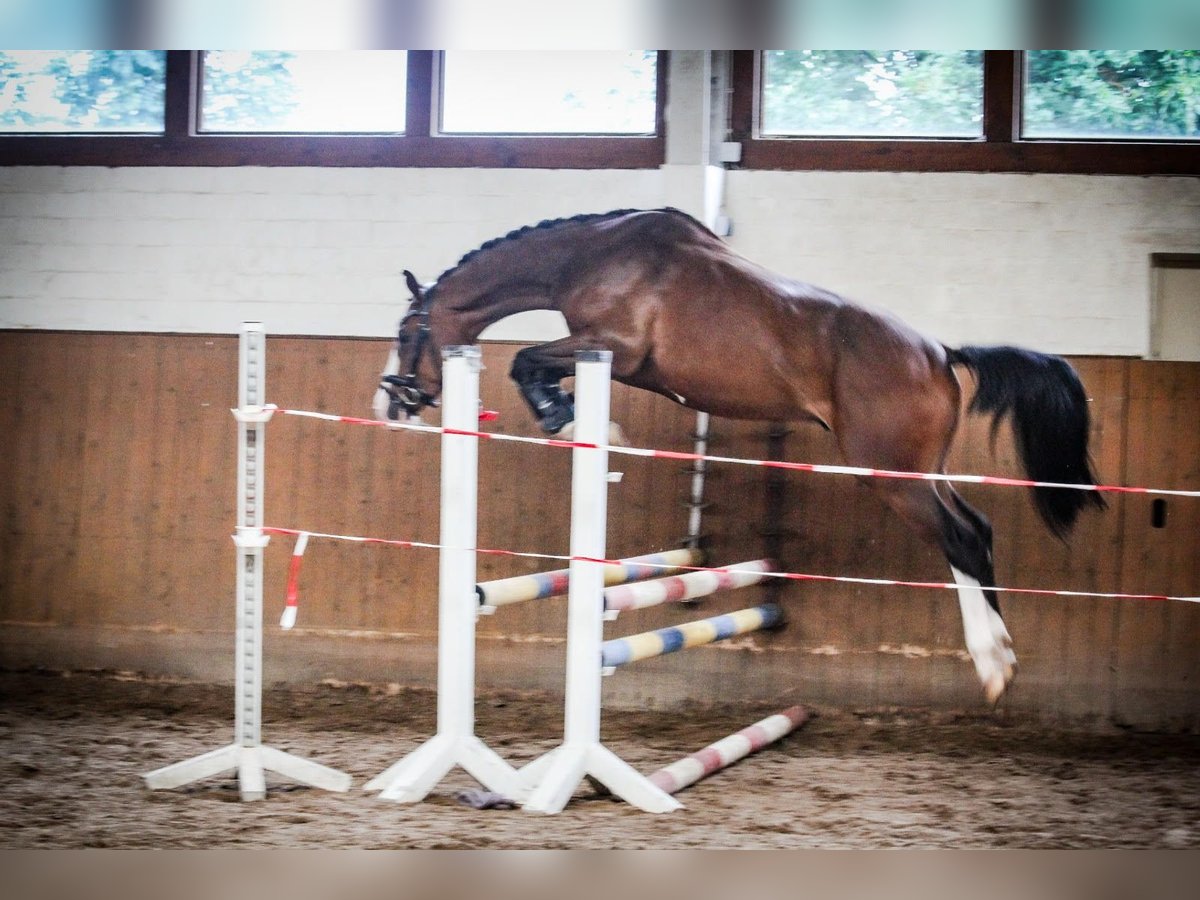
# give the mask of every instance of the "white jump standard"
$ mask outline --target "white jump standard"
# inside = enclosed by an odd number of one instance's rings
[[[476,616],[480,613],[476,592],[478,437],[444,432],[441,437],[441,516],[440,521],[437,732],[435,736],[365,785],[364,790],[379,790],[381,798],[403,802],[419,802],[457,764],[489,790],[510,797],[520,797],[524,791],[515,770],[474,735]],[[478,347],[444,347],[443,428],[474,432],[478,425],[480,354]]]
[[[265,459],[265,425],[272,413],[265,405],[265,336],[261,323],[244,323],[239,340],[239,408],[232,411],[239,424],[237,525],[234,541],[238,549],[238,575],[236,589],[235,686],[235,740],[231,745],[153,771],[142,776],[149,789],[170,789],[228,771],[237,770],[241,799],[249,801],[266,797],[265,771],[272,771],[299,782],[327,790],[348,791],[352,776],[261,743],[263,549],[270,538],[262,532]]]
[[[576,440],[596,446],[573,448],[570,586],[568,596],[568,616],[564,740],[559,747],[525,767],[520,774],[527,784],[537,784],[522,809],[549,814],[561,812],[584,777],[591,775],[616,796],[648,812],[669,812],[682,805],[600,743],[601,684],[600,647],[603,635],[603,564],[590,561],[605,559],[607,512],[607,442],[609,424],[611,352],[603,351],[576,352]]]

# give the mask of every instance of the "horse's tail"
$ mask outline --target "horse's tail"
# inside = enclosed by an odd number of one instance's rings
[[[949,350],[951,363],[962,363],[974,373],[978,386],[969,411],[994,414],[993,434],[1005,416],[1011,416],[1017,447],[1030,481],[1088,485],[1096,484],[1088,453],[1089,415],[1086,393],[1076,372],[1063,358],[1012,347],[967,347]],[[1044,522],[1060,538],[1070,530],[1082,508],[1090,503],[1102,509],[1106,505],[1100,493],[1076,489],[1034,488],[1034,501]]]

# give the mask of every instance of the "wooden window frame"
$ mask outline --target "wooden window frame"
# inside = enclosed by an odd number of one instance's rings
[[[734,51],[732,64],[731,139],[742,144],[742,169],[909,172],[999,172],[1132,175],[1200,175],[1200,142],[1021,139],[1020,132],[1023,62],[1022,51],[984,51],[983,137],[976,139],[857,139],[793,137],[763,137],[758,134],[762,51]]]
[[[103,166],[216,166],[450,167],[619,169],[656,168],[665,162],[665,115],[668,59],[666,50],[658,53],[655,134],[647,136],[477,136],[436,134],[437,112],[433,105],[436,50],[409,50],[406,95],[406,133],[365,135],[319,134],[290,135],[209,133],[198,130],[201,51],[167,51],[164,133],[135,135],[78,135],[0,134],[0,165]]]

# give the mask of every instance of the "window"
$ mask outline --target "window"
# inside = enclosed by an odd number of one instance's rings
[[[531,90],[489,99],[485,108],[471,101],[471,80],[444,85],[438,81],[440,56],[434,50],[308,52],[242,51],[76,51],[54,54],[68,62],[27,58],[12,52],[0,54],[0,165],[201,166],[250,165],[444,167],[651,168],[664,162],[665,51],[623,54],[600,75],[602,54],[562,54],[554,67],[539,54],[509,54],[502,70],[475,67],[475,86],[521,72],[539,88],[555,83],[555,90],[524,104],[513,101]],[[59,71],[82,74],[90,93],[83,97],[66,77],[55,80]],[[448,70],[455,79],[470,72],[452,54]],[[29,99],[49,96],[68,99],[31,107]],[[122,79],[96,75],[99,59]],[[580,76],[572,83],[560,80],[569,68]],[[435,100],[439,94],[450,101],[445,112]]]
[[[313,52],[261,51],[205,51],[203,58],[200,129],[208,133],[403,133],[405,129],[406,51]]]
[[[561,52],[447,51],[442,54],[442,89],[441,132],[449,134],[654,134],[656,121],[657,54],[650,52]]]
[[[1061,50],[1026,52],[1022,136],[1028,138],[1075,139],[1200,139],[1200,51],[1123,51]]]
[[[164,126],[166,51],[0,51],[0,132],[43,133],[162,133]]]
[[[1200,158],[1195,141],[1200,124],[1199,51],[980,51],[945,54],[921,51],[734,51],[732,71],[731,137],[742,144],[741,165],[746,168],[807,170],[1031,172],[1200,175]]]
[[[978,137],[982,134],[983,82],[982,54],[978,51],[943,52],[904,50],[768,51],[763,57],[761,134],[778,136],[949,137]]]

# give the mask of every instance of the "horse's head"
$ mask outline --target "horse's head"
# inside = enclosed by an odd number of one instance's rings
[[[404,274],[413,298],[400,322],[398,333],[374,398],[374,410],[378,419],[386,421],[420,421],[419,412],[427,406],[436,406],[441,383],[438,347],[432,336],[429,319],[429,307],[424,289],[410,271],[405,270]]]

